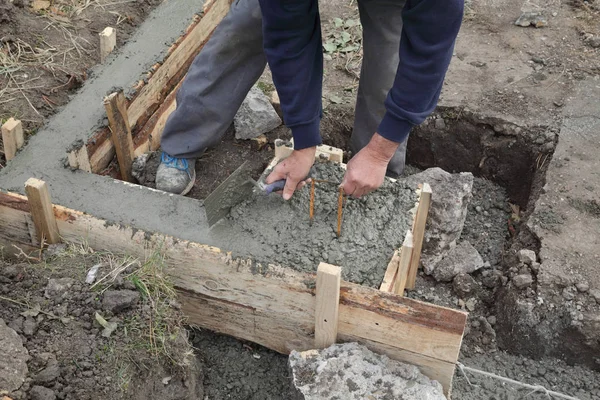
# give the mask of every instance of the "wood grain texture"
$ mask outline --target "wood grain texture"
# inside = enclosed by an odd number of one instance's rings
[[[293,350],[305,351],[314,347],[316,297],[316,275],[298,272],[292,269],[274,265],[263,265],[240,259],[233,259],[230,254],[217,248],[180,240],[160,234],[150,234],[124,226],[108,225],[104,221],[82,213],[54,205],[55,218],[64,240],[87,243],[96,250],[109,250],[116,253],[124,253],[144,259],[158,251],[164,254],[168,267],[167,272],[179,293],[190,324],[254,342],[285,354]],[[342,281],[340,285],[338,340],[359,342],[395,359],[417,365],[429,376],[443,383],[447,392],[452,378],[450,365],[456,363],[468,314],[463,312],[426,303]],[[17,216],[27,214],[18,198],[8,201],[7,196],[0,196],[0,212],[9,207],[16,223],[20,224],[24,236],[23,219]]]
[[[103,31],[99,33],[100,41],[100,57],[101,63],[105,63],[106,59],[116,46],[116,30],[111,27],[106,27]]]
[[[316,349],[321,349],[329,347],[336,342],[338,330],[339,298],[340,293],[341,269],[342,268],[321,262],[317,270],[316,287],[315,327],[315,334],[314,345]]]
[[[2,126],[2,138],[4,150],[4,153],[6,161],[10,161],[15,157],[17,152],[24,144],[24,133],[21,121],[10,117]]]
[[[82,146],[81,148],[72,150],[68,153],[68,157],[69,166],[74,169],[78,169],[82,170],[86,172],[92,172],[92,170],[86,146]]]
[[[31,216],[35,225],[38,240],[42,243],[54,244],[59,243],[61,240],[48,188],[45,182],[31,177],[25,184],[25,189],[30,207]]]
[[[432,190],[429,184],[424,183],[421,192],[418,206],[415,218],[413,222],[413,237],[414,243],[412,255],[406,287],[408,289],[414,289],[415,287],[417,274],[420,262],[421,253],[429,210],[431,202]]]
[[[133,182],[132,171],[132,166],[134,157],[133,144],[130,126],[128,122],[128,116],[125,96],[121,90],[108,96],[104,100],[104,104],[109,122],[111,133],[112,142],[115,148],[122,179],[128,182]]]
[[[411,232],[407,231],[402,247],[400,251],[400,257],[398,265],[398,268],[394,283],[394,293],[400,296],[404,296],[404,291],[406,287],[411,260],[413,253],[413,236]]]
[[[385,292],[393,292],[394,284],[396,277],[400,260],[400,250],[395,250],[390,261],[387,266],[385,274],[379,289]]]

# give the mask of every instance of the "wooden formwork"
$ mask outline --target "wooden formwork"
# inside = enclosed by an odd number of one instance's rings
[[[159,250],[165,257],[170,277],[174,282],[190,324],[251,341],[285,354],[292,350],[305,351],[336,341],[341,342],[356,341],[381,354],[418,366],[425,375],[440,382],[449,397],[467,317],[464,312],[409,299],[392,293],[339,280],[334,267],[323,264],[319,268],[320,279],[313,273],[301,273],[287,267],[255,264],[251,260],[233,259],[230,253],[217,248],[182,240],[157,233],[151,234],[129,227],[116,225],[77,211],[51,204],[47,189],[42,181],[28,180],[26,191],[30,198],[12,193],[0,193],[0,243],[6,250],[15,249],[30,254],[38,251],[46,238],[56,238],[56,230],[61,240],[72,242],[84,242],[95,249],[127,254],[144,259]],[[324,315],[330,322],[319,323]]]

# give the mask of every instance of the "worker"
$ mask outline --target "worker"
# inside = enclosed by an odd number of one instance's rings
[[[216,144],[223,136],[248,92],[262,74],[268,61],[281,103],[284,121],[291,129],[294,140],[294,152],[277,166],[267,178],[267,183],[286,178],[283,198],[289,200],[294,192],[306,183],[305,178],[313,163],[317,145],[321,143],[319,125],[322,114],[321,100],[323,65],[320,21],[317,0],[237,0],[193,63],[177,95],[177,108],[168,119],[161,141],[163,151],[156,179],[157,189],[180,194],[186,194],[195,183],[195,161],[209,147]],[[378,188],[386,175],[398,176],[404,170],[407,138],[412,127],[423,122],[436,106],[462,19],[463,0],[359,0],[358,4],[363,32],[363,61],[358,91],[351,145],[354,156],[349,162],[342,186],[346,194],[360,197]]]

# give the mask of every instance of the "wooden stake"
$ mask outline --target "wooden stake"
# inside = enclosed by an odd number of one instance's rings
[[[129,182],[134,181],[131,173],[134,156],[133,145],[131,131],[129,124],[125,97],[122,91],[110,95],[104,99],[104,103],[110,126],[112,141],[116,151],[122,179]]]
[[[111,27],[107,27],[99,34],[100,38],[100,55],[101,63],[104,63],[109,54],[113,51],[116,46],[116,30]]]
[[[415,289],[416,278],[420,260],[426,225],[431,202],[432,190],[429,184],[424,183],[422,188],[418,207],[413,226],[413,235],[414,245],[411,258],[406,289]]]
[[[38,238],[42,244],[44,242],[50,244],[60,243],[60,236],[48,188],[45,182],[31,177],[25,184],[25,189],[30,207],[30,211],[35,225]]]
[[[400,251],[400,257],[398,266],[398,270],[396,276],[394,284],[394,293],[398,295],[403,296],[407,281],[412,256],[413,252],[413,235],[409,230],[406,234],[402,247]]]
[[[344,193],[342,187],[339,188],[338,206],[338,210],[337,229],[337,236],[340,237],[341,235],[342,222],[343,208]]]
[[[314,207],[315,187],[315,181],[311,179],[311,188],[310,197],[309,214],[310,224],[314,223],[313,222],[314,214]]]
[[[324,263],[320,263],[317,271],[316,290],[315,327],[315,348],[319,349],[328,347],[336,342],[338,330],[338,320],[341,274],[341,268],[339,267]]]
[[[88,172],[92,172],[90,161],[88,156],[87,147],[84,145],[80,148],[72,151],[68,153],[68,161],[71,168],[75,169],[79,169]]]
[[[23,146],[24,142],[24,134],[21,121],[11,118],[2,125],[2,137],[4,148],[4,152],[6,161],[9,161],[15,157],[18,150]]]
[[[380,286],[379,290],[385,292],[392,292],[394,289],[394,284],[396,277],[400,261],[400,250],[395,250],[391,259],[387,266],[385,274],[382,282]]]

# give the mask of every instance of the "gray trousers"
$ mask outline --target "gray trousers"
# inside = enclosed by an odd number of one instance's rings
[[[267,64],[263,50],[261,12],[258,0],[235,0],[229,12],[219,25],[192,64],[177,94],[177,107],[168,119],[161,140],[161,148],[169,155],[180,158],[198,158],[207,148],[217,144],[231,124],[237,111],[251,88],[261,76]],[[363,60],[356,104],[354,127],[351,139],[351,148],[354,154],[365,146],[376,131],[385,113],[384,101],[394,81],[398,65],[399,47],[402,28],[401,13],[406,0],[358,0],[360,18],[363,29]],[[388,167],[388,173],[401,174],[405,165],[406,140],[399,147]]]

